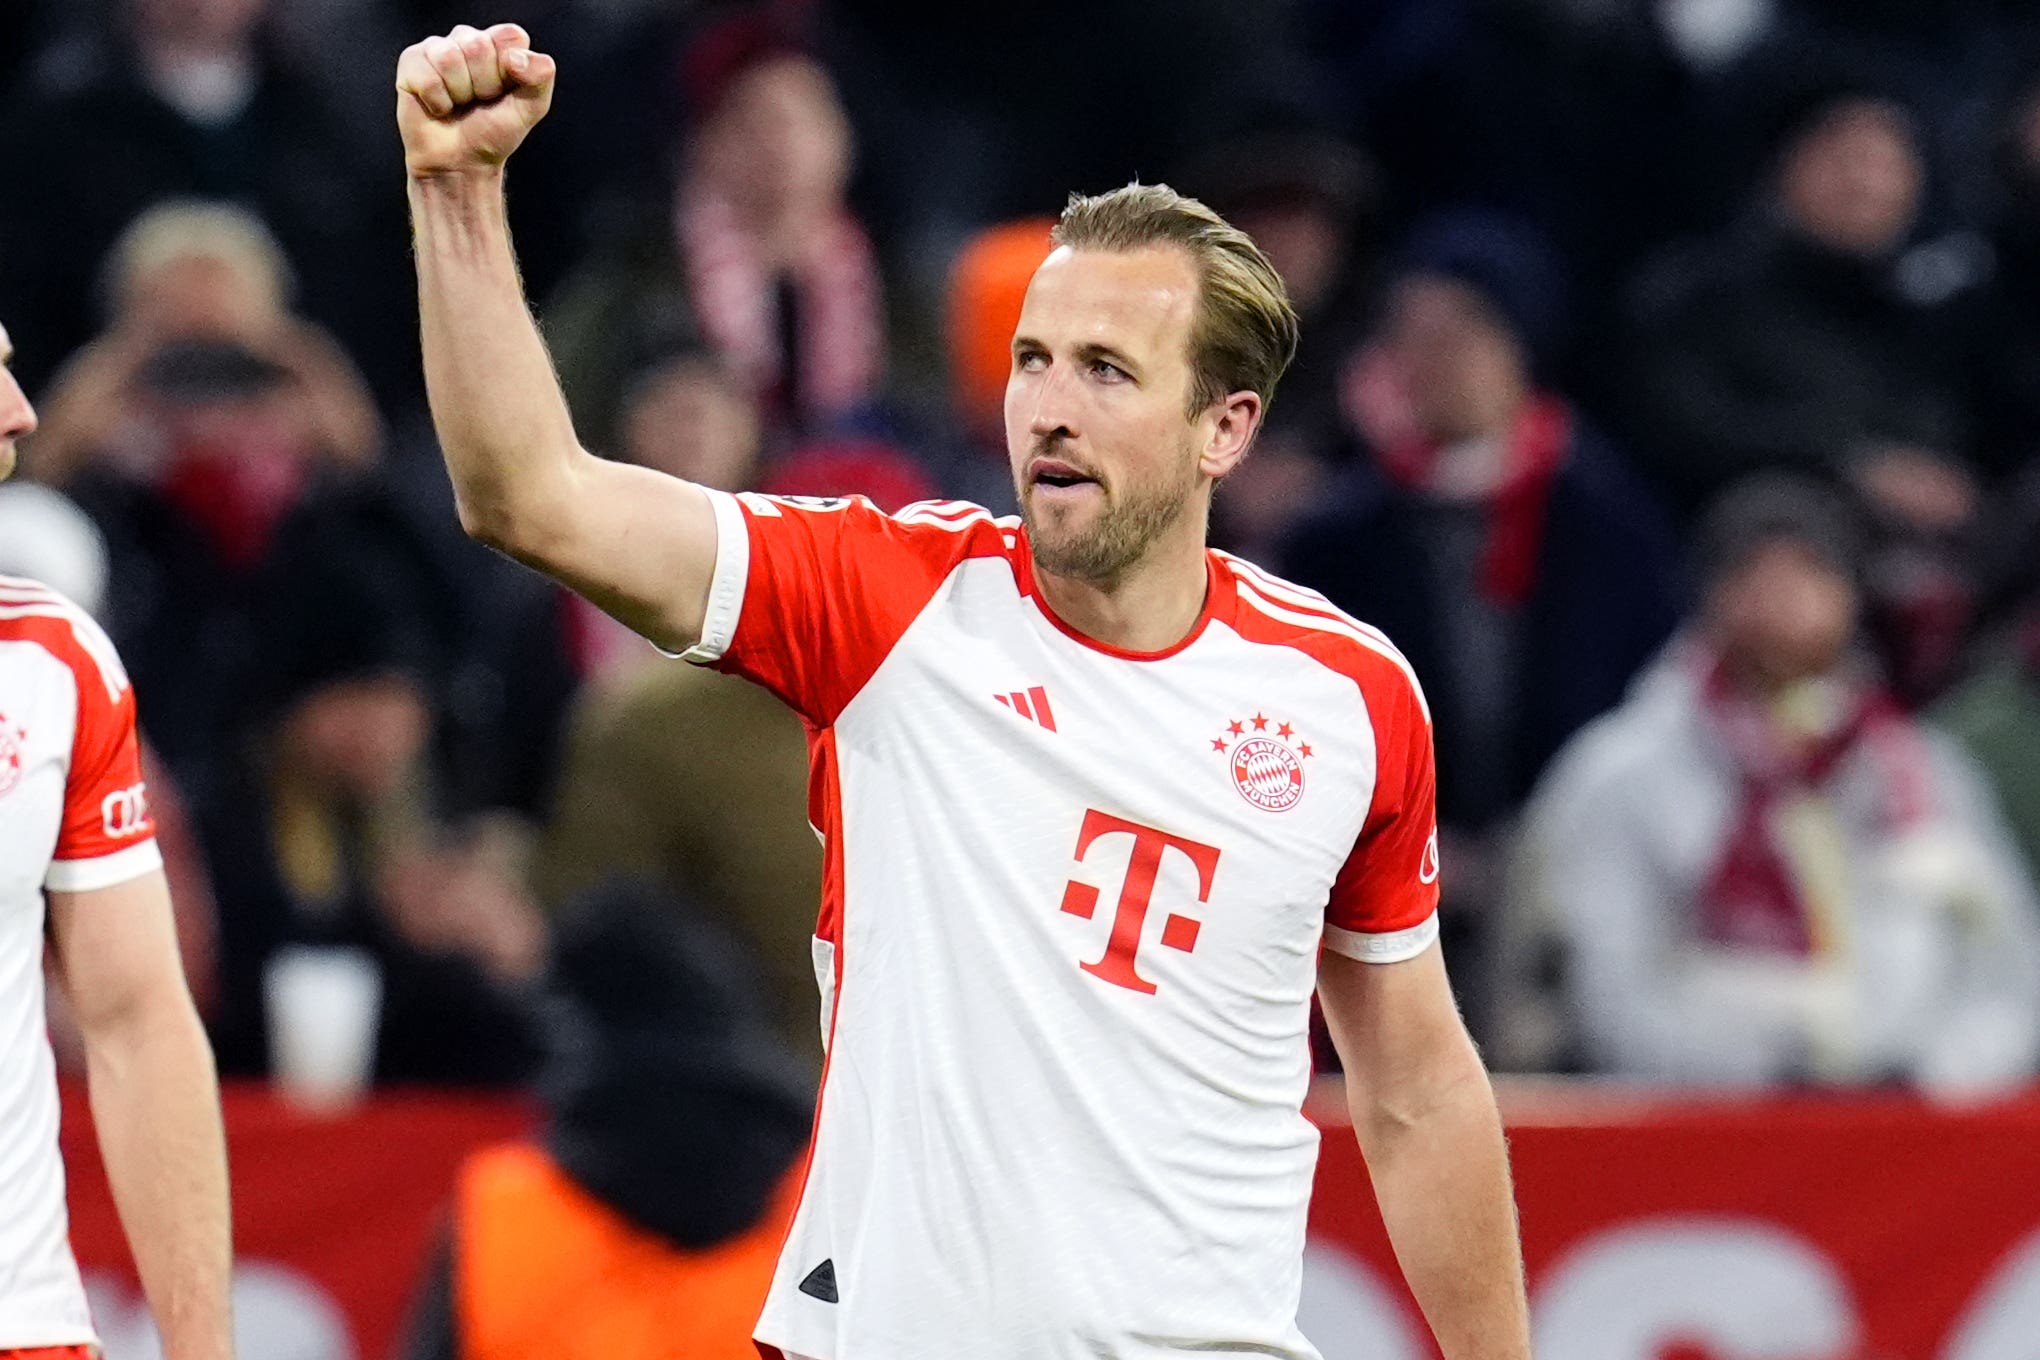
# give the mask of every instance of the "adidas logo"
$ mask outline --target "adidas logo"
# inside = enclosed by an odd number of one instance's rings
[[[1001,704],[1052,732],[1058,730],[1045,688],[1041,686],[1034,686],[1023,693],[1018,691],[1005,694],[995,694],[994,698]]]
[[[816,1267],[798,1285],[798,1291],[827,1303],[839,1303],[839,1297],[832,1258],[827,1258]]]

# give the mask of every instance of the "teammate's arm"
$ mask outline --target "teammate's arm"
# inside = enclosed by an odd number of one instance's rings
[[[1526,1297],[1504,1136],[1488,1076],[1456,1009],[1439,950],[1435,944],[1411,959],[1385,964],[1362,962],[1328,950],[1321,957],[1319,989],[1326,1021],[1345,1068],[1350,1112],[1397,1257],[1447,1360],[1530,1360]]]
[[[550,107],[556,71],[551,57],[532,51],[524,30],[504,23],[483,31],[464,26],[406,49],[397,69],[397,116],[405,150],[419,283],[422,344],[431,409],[468,533],[560,580],[650,639],[674,651],[690,646],[700,634],[716,560],[716,522],[706,492],[677,478],[595,457],[580,447],[561,390],[523,296],[506,221],[503,164]]]
[[[232,1354],[230,1308],[231,1244],[227,1171],[214,1061],[181,970],[167,881],[160,869],[112,886],[83,892],[49,891],[50,938],[57,972],[84,1039],[91,1106],[105,1168],[168,1360],[229,1360]]]

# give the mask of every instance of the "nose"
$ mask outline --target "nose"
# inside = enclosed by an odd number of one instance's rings
[[[1035,388],[1033,409],[1030,421],[1030,433],[1037,439],[1059,434],[1065,437],[1075,437],[1073,380],[1068,365],[1058,363],[1050,366]]]
[[[0,368],[0,438],[13,439],[25,438],[37,428],[38,422],[35,411],[12,373]]]

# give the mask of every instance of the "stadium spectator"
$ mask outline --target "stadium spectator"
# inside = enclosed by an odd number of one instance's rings
[[[558,905],[617,871],[644,875],[678,896],[699,897],[763,960],[770,1016],[793,1052],[818,1076],[816,981],[808,964],[821,889],[821,854],[807,816],[808,748],[802,725],[765,691],[710,669],[659,661],[645,641],[600,615],[620,655],[634,658],[585,691],[568,740],[557,796],[539,846],[534,876],[543,900]],[[775,495],[865,495],[889,511],[930,495],[924,471],[903,453],[871,440],[804,445],[773,466],[762,489]],[[658,464],[667,471],[732,491],[748,486],[748,464],[716,452]]]
[[[1293,529],[1278,560],[1282,573],[1323,590],[1337,605],[1394,637],[1425,680],[1436,723],[1441,833],[1460,905],[1485,902],[1492,834],[1512,814],[1553,752],[1581,725],[1617,701],[1629,679],[1669,634],[1676,618],[1675,550],[1661,511],[1625,471],[1617,454],[1566,399],[1538,384],[1533,360],[1558,327],[1548,265],[1528,234],[1503,219],[1461,212],[1419,226],[1391,283],[1381,324],[1356,364],[1351,402],[1369,457],[1349,471],[1322,509]]]
[[[571,728],[552,812],[539,838],[533,876],[541,901],[554,909],[618,872],[643,876],[673,894],[694,898],[715,911],[722,925],[751,947],[764,967],[770,1019],[813,1078],[820,1072],[816,979],[809,964],[822,882],[822,852],[808,821],[808,749],[802,725],[768,694],[740,680],[702,668],[669,662],[639,669],[586,691]]]
[[[771,495],[805,497],[863,496],[890,514],[916,502],[935,499],[935,488],[922,464],[904,449],[880,439],[851,439],[809,441],[788,451],[765,473],[760,489]]]
[[[1989,779],[2023,853],[2031,876],[2040,881],[2040,674],[2040,607],[2033,607],[2019,624],[1990,648],[1984,665],[1947,696],[1934,712],[1935,721],[1957,738]]]
[[[794,1206],[812,1110],[812,1085],[769,1026],[748,958],[734,940],[709,926],[686,901],[619,880],[572,904],[556,925],[548,981],[547,1059],[540,1082],[546,1120],[537,1139],[488,1148],[470,1157],[458,1174],[446,1239],[434,1254],[402,1354],[406,1360],[614,1360],[753,1360],[751,1336]]]
[[[1699,618],[1621,707],[1583,732],[1554,763],[1525,819],[1525,898],[1514,905],[1562,941],[1577,1037],[1593,1067],[1648,1080],[1753,1086],[1800,1082],[1855,1084],[1899,1080],[1945,1090],[1990,1088],[2029,1076],[2040,1040],[2040,907],[1978,771],[1951,743],[1900,713],[1858,646],[1860,532],[1842,501],[1816,484],[1771,477],[1738,487],[1709,515],[1703,538],[1707,593]]]
[[[1965,657],[1978,607],[1983,489],[1968,467],[1928,450],[1888,445],[1870,448],[1850,459],[1844,467],[1846,482],[1867,511],[1871,535],[1864,570],[1865,624],[1894,697],[1910,711],[1932,701],[1954,681]]]
[[[2040,558],[2032,550],[2040,538],[2040,464],[2017,487],[1991,536],[2004,559],[1986,571],[1986,604],[1991,624],[1977,649],[1972,671],[1932,710],[1933,720],[1961,742],[1992,784],[2035,881],[2040,881]]]
[[[615,457],[730,492],[750,489],[755,485],[762,435],[757,403],[713,352],[699,345],[664,337],[652,340],[623,376]],[[569,650],[579,674],[595,681],[628,671],[657,657],[643,639],[578,595],[561,592]]]
[[[1929,173],[1913,121],[1903,106],[1874,95],[1850,92],[1822,96],[1779,145],[1774,173],[1750,220],[1696,249],[1679,249],[1647,270],[1632,298],[1628,414],[1638,453],[1686,507],[1697,506],[1733,479],[1763,468],[1818,469],[1832,465],[1866,445],[1899,444],[1963,456],[1969,435],[1964,395],[1951,366],[1949,280],[1922,279],[1902,268]]]
[[[402,320],[408,309],[404,231],[375,158],[380,148],[350,140],[304,83],[280,64],[262,35],[270,0],[110,0],[101,26],[77,25],[70,40],[51,48],[0,111],[0,180],[15,188],[0,198],[0,306],[9,309],[24,354],[37,356],[23,379],[38,390],[57,362],[90,338],[95,275],[113,243],[140,213],[164,199],[198,196],[244,202],[270,223],[299,268],[305,309],[373,367],[374,388],[389,402],[417,393],[415,347]]]
[[[2040,72],[2035,72],[2010,102],[1994,146],[1994,219],[1989,224],[1996,271],[1989,288],[1980,291],[1967,335],[1972,343],[1980,449],[1986,468],[2002,474],[2040,459]]]
[[[269,564],[255,618],[264,649],[248,727],[235,747],[237,779],[205,809],[206,836],[222,911],[225,1004],[217,1038],[223,1065],[242,1073],[268,1069],[262,975],[274,950],[289,943],[342,944],[367,948],[382,970],[383,1003],[374,1064],[378,1082],[512,1083],[529,1075],[534,1043],[521,989],[540,963],[542,924],[522,876],[519,847],[500,822],[442,819],[435,758],[456,606],[428,551],[383,486],[367,482],[320,492],[289,518]]]
[[[1380,185],[1375,167],[1361,148],[1328,134],[1279,130],[1231,139],[1205,152],[1186,170],[1186,186],[1260,243],[1283,278],[1300,318],[1298,357],[1285,378],[1280,413],[1258,439],[1257,458],[1276,448],[1325,457],[1342,444],[1337,394],[1338,373],[1347,354],[1363,337],[1359,329],[1373,289],[1378,286]]]
[[[360,377],[333,338],[289,310],[292,271],[272,235],[246,211],[226,205],[179,202],[150,209],[120,240],[103,271],[110,314],[105,334],[66,364],[45,404],[47,421],[29,450],[29,472],[72,493],[100,524],[113,556],[105,619],[150,701],[144,722],[148,737],[201,801],[230,749],[258,645],[249,610],[278,526],[309,487],[324,477],[353,475],[376,461],[382,437],[379,417]]]
[[[1273,131],[1231,139],[1210,150],[1189,167],[1188,180],[1219,211],[1261,243],[1289,290],[1301,324],[1298,357],[1284,380],[1283,396],[1248,460],[1230,477],[1214,508],[1214,531],[1229,547],[1251,558],[1270,554],[1283,529],[1323,496],[1327,463],[1351,450],[1342,434],[1337,389],[1342,362],[1359,341],[1370,290],[1377,286],[1377,182],[1374,167],[1359,148],[1329,135],[1297,131]]]
[[[692,327],[758,402],[765,426],[774,437],[826,432],[873,406],[881,392],[886,348],[882,285],[870,242],[844,199],[852,153],[851,133],[830,75],[801,42],[763,17],[744,15],[707,27],[689,47],[682,67],[693,123],[684,143],[672,149],[677,181],[668,202],[645,222],[650,233],[612,243],[571,276],[546,310],[547,327],[564,380],[593,448],[613,450],[622,395],[609,375],[626,366],[618,346],[654,327]]]

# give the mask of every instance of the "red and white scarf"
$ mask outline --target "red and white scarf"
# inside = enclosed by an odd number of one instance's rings
[[[1504,435],[1503,464],[1497,484],[1483,498],[1487,526],[1476,583],[1485,598],[1499,608],[1514,609],[1526,603],[1536,585],[1551,492],[1574,441],[1574,418],[1568,405],[1554,395],[1537,393],[1523,404]],[[1421,491],[1432,486],[1443,446],[1436,441],[1414,436],[1383,445],[1378,456],[1381,467],[1394,482]]]
[[[691,296],[704,336],[783,423],[800,423],[795,416],[828,418],[843,415],[875,396],[884,370],[883,292],[869,239],[848,212],[838,212],[809,242],[801,257],[788,266],[785,276],[796,289],[801,320],[796,380],[802,412],[783,411],[786,388],[775,277],[729,202],[706,192],[683,192],[676,203],[675,226]]]
[[[1703,670],[1701,701],[1707,722],[1733,763],[1740,783],[1733,823],[1699,896],[1700,935],[1711,943],[1805,956],[1815,953],[1816,928],[1801,882],[1779,840],[1777,812],[1790,798],[1827,793],[1842,765],[1860,752],[1868,752],[1878,781],[1879,819],[1885,831],[1896,832],[1921,822],[1931,811],[1930,773],[1922,737],[1883,687],[1865,682],[1849,699],[1850,708],[1825,735],[1795,742],[1759,703],[1736,691],[1714,653],[1702,650],[1695,661]]]

